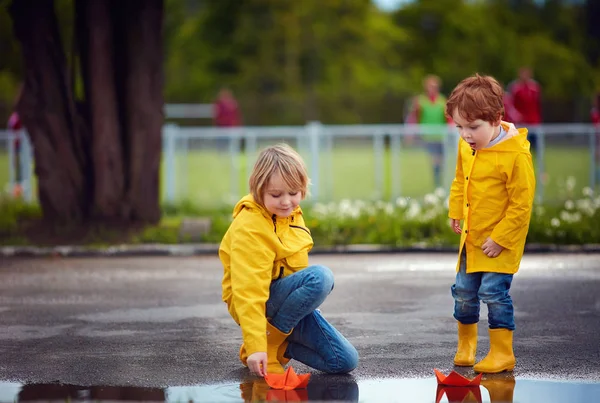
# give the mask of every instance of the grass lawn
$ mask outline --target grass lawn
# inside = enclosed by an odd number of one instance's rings
[[[177,154],[175,162],[175,181],[174,192],[177,200],[187,200],[205,207],[216,207],[235,202],[238,197],[247,192],[247,176],[256,156],[241,155],[234,159],[226,152],[220,153],[213,150],[192,150],[187,154]],[[335,145],[330,156],[321,152],[319,163],[320,167],[320,177],[314,179],[318,186],[311,191],[322,201],[349,199],[389,200],[392,196],[391,160],[389,151],[385,151],[384,160],[380,162],[382,169],[381,181],[378,188],[376,181],[376,165],[375,156],[370,142],[365,142],[364,147],[354,146]],[[582,147],[564,147],[552,146],[546,149],[544,161],[546,174],[544,184],[544,199],[548,201],[557,200],[567,197],[565,187],[566,179],[571,176],[576,179],[575,194],[580,195],[582,187],[589,186],[590,156],[589,149]],[[409,148],[403,147],[399,159],[399,170],[393,177],[402,196],[421,197],[434,189],[433,176],[428,154],[422,148]],[[0,190],[8,192],[8,155],[0,149]],[[452,179],[454,167],[454,156],[448,162],[445,174],[447,183]],[[301,152],[311,170],[310,155]],[[163,168],[161,177],[164,188],[165,172]]]

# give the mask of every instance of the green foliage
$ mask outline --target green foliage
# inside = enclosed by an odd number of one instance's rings
[[[41,217],[41,211],[38,205],[29,204],[20,199],[16,199],[9,197],[0,195],[0,236],[4,237],[14,235],[18,232],[20,222],[28,220],[37,219]]]
[[[547,119],[566,120],[572,115],[556,114],[555,109],[564,110],[575,101],[584,101],[578,118],[586,116],[591,93],[600,89],[600,61],[592,58],[598,38],[589,37],[585,14],[590,2],[547,1],[540,4],[530,0],[512,1],[421,0],[409,3],[392,13],[385,13],[376,8],[370,0],[294,1],[266,0],[227,0],[198,2],[186,0],[165,0],[165,97],[168,102],[212,102],[220,86],[232,87],[242,107],[245,123],[254,125],[301,124],[312,119],[328,123],[345,123],[402,122],[405,101],[421,89],[421,81],[426,74],[433,73],[441,76],[446,94],[460,79],[475,72],[491,74],[506,84],[513,80],[520,65],[530,65],[542,85],[545,100],[556,107],[547,112]],[[22,72],[18,43],[14,39],[7,9],[11,0],[0,1],[0,120],[5,120],[14,100]],[[73,0],[55,0],[55,8],[66,53],[71,65],[73,37]]]

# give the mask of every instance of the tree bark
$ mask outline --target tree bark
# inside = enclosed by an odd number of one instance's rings
[[[76,12],[76,27],[85,93],[90,119],[90,124],[93,135],[92,142],[92,161],[94,168],[93,185],[93,207],[92,216],[98,219],[109,217],[121,217],[123,199],[125,192],[125,176],[121,128],[115,78],[115,67],[113,49],[114,36],[110,10],[111,2],[103,0],[77,0],[75,4]]]
[[[33,141],[40,202],[45,218],[62,223],[85,223],[91,220],[121,223],[156,223],[160,218],[159,191],[159,169],[161,152],[163,115],[162,25],[163,15],[163,0],[75,0],[76,33],[85,97],[84,103],[76,104],[63,48],[61,42],[52,0],[13,0],[10,10],[14,23],[15,35],[21,44],[25,68],[24,92],[16,108]]]
[[[45,218],[51,221],[80,223],[87,218],[91,192],[87,178],[90,171],[88,134],[84,122],[77,111],[70,82],[66,60],[58,29],[52,0],[13,0],[9,10],[14,22],[14,32],[21,45],[25,71],[23,91],[17,104],[16,109],[29,133],[34,147],[35,170],[38,180],[39,201]]]
[[[119,14],[116,19],[124,32],[125,53],[123,59],[127,67],[124,83],[124,121],[127,138],[127,151],[128,173],[127,192],[125,197],[131,218],[136,221],[155,222],[160,219],[159,192],[159,173],[162,138],[161,133],[164,120],[163,109],[163,51],[162,38],[163,0],[129,0],[125,2],[117,1],[113,9]]]

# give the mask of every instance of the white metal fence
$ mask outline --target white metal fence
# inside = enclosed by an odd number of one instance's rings
[[[421,133],[446,132],[442,149],[442,186],[447,190],[454,175],[458,136],[454,128],[446,126],[439,127],[397,124],[383,125],[323,125],[318,122],[311,122],[304,126],[219,128],[207,127],[183,127],[167,123],[163,129],[163,149],[161,173],[162,202],[174,203],[184,200],[210,207],[233,203],[247,191],[247,180],[257,155],[264,146],[283,141],[295,147],[305,159],[311,178],[311,200],[326,202],[348,198],[352,199],[393,200],[400,196],[419,197],[434,190],[433,173],[430,156],[420,139]],[[538,200],[560,198],[562,192],[598,186],[600,178],[598,143],[600,136],[597,128],[588,124],[547,124],[529,128],[537,137],[535,156]],[[25,199],[35,200],[32,148],[25,132],[16,133],[0,132],[0,185],[7,192],[20,182]],[[15,148],[16,138],[21,139],[20,148]]]

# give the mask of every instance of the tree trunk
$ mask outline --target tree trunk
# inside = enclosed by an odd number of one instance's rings
[[[85,93],[90,119],[90,126],[93,134],[92,143],[92,161],[94,168],[93,185],[93,208],[92,215],[97,218],[110,217],[117,217],[121,214],[123,198],[125,193],[125,176],[122,141],[122,132],[120,124],[119,107],[114,73],[115,67],[113,52],[114,37],[110,11],[111,3],[104,0],[77,0],[75,4],[76,14],[76,27]]]
[[[163,0],[75,0],[76,33],[85,99],[77,110],[67,66],[57,27],[52,0],[13,0],[10,10],[13,17],[15,34],[21,43],[25,68],[25,83],[22,97],[17,108],[33,142],[40,201],[44,217],[62,223],[85,223],[91,220],[115,222],[156,223],[160,217],[159,194],[159,172],[163,115],[162,26]]]
[[[65,57],[58,29],[52,0],[14,0],[9,9],[14,22],[14,32],[21,45],[25,71],[23,91],[16,109],[29,133],[34,147],[35,171],[38,181],[39,201],[45,218],[54,221],[80,223],[88,217],[91,193],[88,179],[90,174],[88,133],[82,120],[76,110]]]
[[[127,193],[125,197],[131,218],[137,221],[157,222],[160,217],[159,196],[159,172],[162,140],[161,131],[164,120],[163,109],[163,55],[162,32],[163,0],[129,0],[125,2],[116,0],[112,8],[119,13],[116,19],[125,32],[124,43],[126,48],[122,59],[127,67],[127,74],[124,83],[124,122],[127,135],[127,153],[126,157],[128,172]]]

